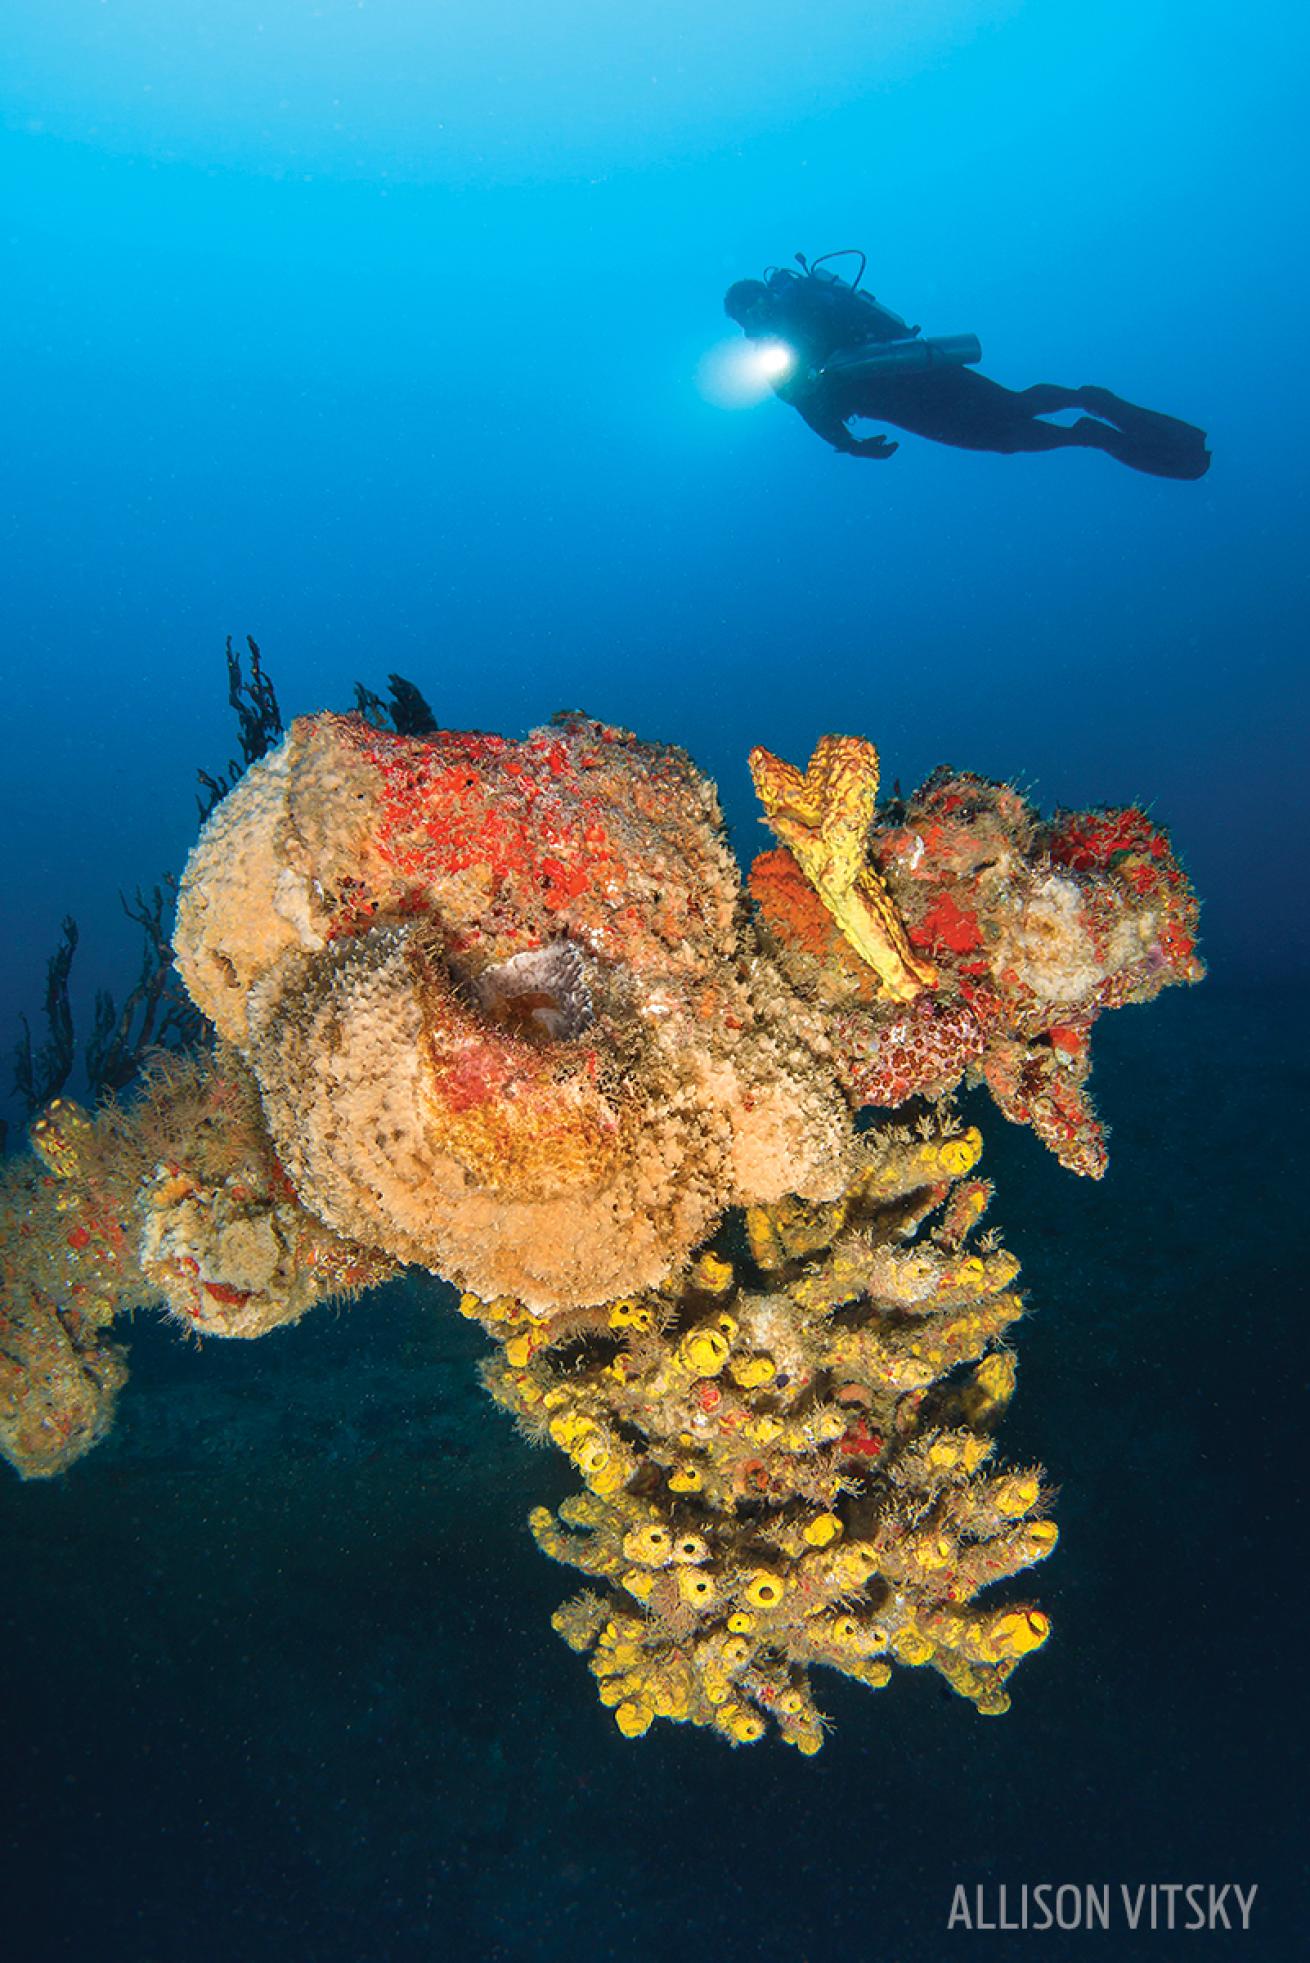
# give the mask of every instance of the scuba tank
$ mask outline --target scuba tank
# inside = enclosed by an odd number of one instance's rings
[[[935,368],[973,365],[981,360],[981,344],[975,335],[966,334],[940,337],[909,337],[838,351],[817,370],[815,380],[831,377],[847,379],[888,378],[918,374]]]

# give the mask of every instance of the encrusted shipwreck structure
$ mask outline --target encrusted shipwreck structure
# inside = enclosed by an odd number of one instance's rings
[[[1039,1468],[998,1466],[991,1432],[1013,1389],[1017,1265],[979,1225],[991,1191],[975,1174],[982,1143],[949,1102],[962,1081],[980,1082],[1077,1172],[1103,1171],[1104,1142],[1086,1095],[1089,1030],[1099,1012],[1196,977],[1195,901],[1162,833],[1137,809],[1038,817],[1015,790],[951,771],[879,808],[877,752],[859,739],[824,738],[805,773],[759,750],[750,763],[778,847],[757,859],[744,892],[710,784],[683,754],[574,715],[518,741],[471,733],[393,734],[352,716],[305,718],[226,795],[206,822],[182,883],[174,945],[179,972],[214,1036],[190,1058],[162,1060],[131,1101],[91,1114],[57,1101],[0,1184],[0,1447],[25,1477],[58,1473],[105,1434],[126,1368],[109,1326],[120,1309],[155,1303],[201,1334],[251,1337],[415,1263],[452,1281],[497,1345],[485,1381],[526,1432],[567,1452],[585,1490],[531,1523],[540,1546],[590,1579],[555,1619],[629,1736],[663,1717],[707,1725],[741,1744],[776,1728],[805,1753],[823,1739],[808,1672],[821,1663],[878,1686],[896,1662],[933,1666],[984,1712],[1006,1708],[1006,1677],[1049,1627],[1029,1603],[979,1604],[980,1591],[1044,1557],[1056,1541]]]

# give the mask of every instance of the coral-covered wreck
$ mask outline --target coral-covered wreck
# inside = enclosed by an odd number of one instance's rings
[[[825,737],[804,772],[758,750],[750,765],[777,847],[757,859],[743,888],[711,785],[682,753],[574,715],[518,741],[466,733],[392,734],[350,715],[302,718],[208,816],[183,880],[174,939],[178,969],[213,1038],[184,1060],[160,1060],[129,1101],[92,1115],[61,1099],[43,1114],[0,1185],[0,1447],[25,1477],[58,1473],[105,1434],[126,1368],[109,1326],[120,1309],[156,1303],[200,1334],[252,1337],[415,1264],[451,1281],[497,1344],[485,1381],[527,1433],[568,1453],[585,1490],[531,1523],[540,1546],[590,1580],[556,1618],[628,1736],[667,1716],[749,1743],[772,1726],[805,1753],[823,1739],[808,1672],[821,1663],[878,1686],[896,1663],[930,1665],[985,1712],[1005,1709],[1007,1676],[1049,1629],[1034,1605],[979,1603],[980,1591],[1046,1556],[1056,1540],[1040,1468],[997,1466],[992,1431],[1013,1389],[1017,1263],[979,1226],[991,1192],[975,1172],[982,1141],[950,1101],[962,1082],[978,1083],[1076,1172],[1101,1174],[1105,1143],[1086,1093],[1091,1028],[1099,1013],[1198,976],[1195,900],[1164,835],[1137,809],[1039,817],[1013,788],[942,770],[914,795],[878,805],[878,754],[860,739]]]

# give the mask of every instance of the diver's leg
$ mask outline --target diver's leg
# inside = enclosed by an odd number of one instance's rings
[[[1180,420],[1155,411],[1151,411],[1118,396],[1106,388],[1088,385],[1077,390],[1077,405],[1120,427],[1151,426],[1163,425],[1169,428],[1189,432],[1195,436],[1203,436],[1204,432]]]
[[[1071,447],[1097,447],[1096,426],[1084,418],[1082,434],[1073,434],[1070,428],[1043,422],[1039,418],[1067,410],[1088,408],[1084,390],[1053,384],[1037,384],[1020,391],[1010,390],[972,368],[953,370],[936,385],[944,395],[943,383],[952,388],[950,409],[957,431],[971,431],[971,446],[1008,453]]]
[[[1112,446],[1119,433],[1106,424],[1085,416],[1071,426],[1047,423],[1033,418],[1018,418],[988,446],[1005,454],[1038,453],[1069,447],[1093,447],[1115,454]]]
[[[1012,391],[971,367],[949,367],[889,380],[868,378],[842,399],[842,409],[860,417],[888,424],[955,447],[1000,453],[1058,447],[1071,440],[1059,427],[1036,421],[1038,409],[1074,406],[1070,391]]]
[[[1075,408],[1090,408],[1094,405],[1085,400],[1085,391],[1051,384],[1035,384],[1024,390],[1009,392],[1012,400],[1021,413],[1031,416],[1040,416]]]
[[[1119,428],[1163,429],[1181,436],[1184,432],[1195,439],[1204,440],[1204,432],[1178,419],[1147,410],[1120,397],[1104,387],[1088,385],[1073,389],[1051,384],[1038,384],[1022,391],[1008,393],[1012,403],[1030,415],[1046,415],[1074,408],[1085,410]]]

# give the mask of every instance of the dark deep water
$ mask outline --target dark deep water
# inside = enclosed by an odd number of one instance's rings
[[[1189,0],[833,0],[380,4],[351,0],[11,0],[0,94],[5,221],[3,552],[5,932],[0,1047],[33,1010],[64,913],[82,925],[74,1004],[84,1034],[95,988],[130,984],[139,952],[116,895],[180,867],[194,833],[193,778],[233,752],[220,657],[225,633],[259,637],[287,714],[349,706],[354,681],[411,675],[448,726],[521,730],[570,705],[684,746],[718,782],[741,857],[761,840],[744,760],[755,742],[802,761],[823,730],[866,733],[907,786],[941,760],[1024,783],[1044,807],[1148,800],[1202,891],[1208,982],[1097,1024],[1095,1092],[1114,1133],[1106,1182],[1081,1183],[981,1106],[995,1209],[1037,1312],[1018,1330],[1019,1393],[999,1437],[1008,1459],[1041,1458],[1060,1483],[1060,1549],[1033,1581],[1056,1633],[1014,1677],[1012,1712],[986,1721],[926,1674],[899,1669],[881,1694],[817,1676],[837,1731],[813,1762],[667,1725],[628,1745],[548,1621],[577,1578],[535,1553],[525,1516],[571,1488],[563,1459],[530,1452],[475,1384],[482,1339],[434,1283],[410,1282],[257,1343],[192,1346],[141,1314],[115,1436],[57,1483],[0,1482],[4,1798],[0,1805],[3,1963],[401,1963],[451,1957],[888,1963],[1226,1954],[1276,1963],[1307,1954],[1304,1495],[1307,854],[1304,439],[1307,31],[1302,9]],[[865,245],[875,292],[933,333],[977,332],[998,381],[1098,382],[1208,428],[1216,463],[1199,485],[1147,479],[1094,455],[979,457],[908,439],[886,466],[835,458],[776,402],[730,414],[697,391],[727,283],[790,255]],[[1258,1883],[1250,1934],[946,1932],[956,1883]]]

